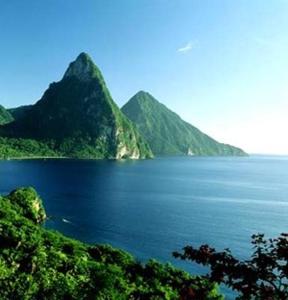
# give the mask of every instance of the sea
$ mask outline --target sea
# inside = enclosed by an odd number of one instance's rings
[[[172,258],[172,251],[180,251],[186,245],[198,246],[208,244],[219,250],[229,248],[238,259],[248,259],[252,252],[251,235],[257,233],[263,233],[268,237],[275,237],[284,232],[288,232],[288,156],[255,156],[245,157],[164,157],[147,160],[128,160],[120,161],[98,160],[20,160],[0,161],[0,194],[6,194],[18,187],[31,186],[35,188],[43,200],[47,213],[50,217],[45,226],[59,231],[66,235],[88,243],[109,244],[130,252],[139,260],[144,262],[151,258],[164,262],[168,262],[193,274],[204,274],[210,270],[189,262],[183,262]],[[221,291],[226,294],[226,299],[235,299],[235,294],[226,288],[221,287]]]

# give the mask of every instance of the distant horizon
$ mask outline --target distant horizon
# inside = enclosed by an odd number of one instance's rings
[[[288,1],[278,0],[270,2],[244,0],[238,3],[225,0],[220,2],[205,0],[201,1],[185,0],[177,2],[160,0],[153,2],[124,0],[120,3],[89,0],[83,3],[73,0],[66,2],[55,0],[40,3],[33,0],[29,0],[22,4],[14,0],[0,4],[0,25],[5,29],[0,34],[1,43],[0,68],[0,104],[9,108],[32,104],[38,101],[51,82],[60,80],[69,64],[83,50],[90,55],[103,74],[114,101],[121,107],[136,93],[140,90],[148,91],[158,100],[191,124],[218,141],[239,147],[250,153],[267,153],[283,155],[288,154],[288,141],[285,137],[288,126],[286,114],[288,110],[288,93],[287,89],[288,67],[288,38],[286,31],[288,24]]]
[[[248,153],[250,157],[251,156],[268,156],[283,157],[288,157],[288,152],[287,154],[283,153],[284,154],[270,153]]]

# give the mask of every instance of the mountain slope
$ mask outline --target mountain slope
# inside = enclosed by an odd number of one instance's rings
[[[220,143],[203,133],[195,127],[184,121],[175,113],[159,102],[152,96],[148,93],[141,91],[134,96],[123,106],[122,111],[127,117],[135,123],[139,131],[148,142],[152,150],[155,155],[185,155],[189,154],[200,155],[245,155],[244,151],[238,148],[228,145]]]
[[[11,122],[13,121],[13,117],[9,112],[9,111],[4,108],[4,107],[0,105],[0,125],[6,124]]]
[[[10,114],[11,114],[15,121],[16,120],[17,120],[21,118],[28,112],[31,107],[33,107],[33,105],[26,105],[22,106],[13,108],[7,109]]]
[[[107,88],[100,70],[96,66],[87,54],[81,53],[75,61],[70,64],[61,81],[51,84],[39,101],[24,112],[21,117],[17,119],[13,122],[0,128],[0,134],[5,137],[27,139],[34,139],[38,141],[47,143],[62,156],[82,158],[114,158],[118,159],[125,158],[144,158],[152,156],[150,148],[142,139],[132,122],[125,117],[114,102]]]

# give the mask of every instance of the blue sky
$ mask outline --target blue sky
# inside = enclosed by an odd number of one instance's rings
[[[265,153],[288,154],[288,140],[287,136],[288,122],[287,114],[288,110],[288,0],[236,0],[83,0],[48,0],[0,1],[0,103],[7,107],[33,103],[39,99],[50,82],[60,80],[69,63],[82,51],[88,52],[102,71],[114,100],[121,106],[139,90],[145,90],[149,92],[183,118],[220,141],[237,145],[252,153]]]

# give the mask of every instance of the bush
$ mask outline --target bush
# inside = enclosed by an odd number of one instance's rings
[[[283,233],[278,238],[270,239],[265,239],[263,234],[252,235],[252,243],[254,251],[250,259],[242,261],[235,258],[228,249],[222,252],[218,252],[213,248],[207,245],[203,245],[197,249],[190,246],[183,248],[183,253],[173,252],[174,257],[184,260],[189,260],[205,266],[210,266],[211,272],[204,277],[212,282],[222,283],[226,285],[239,293],[238,299],[246,300],[251,299],[276,300],[288,300],[288,234]]]

